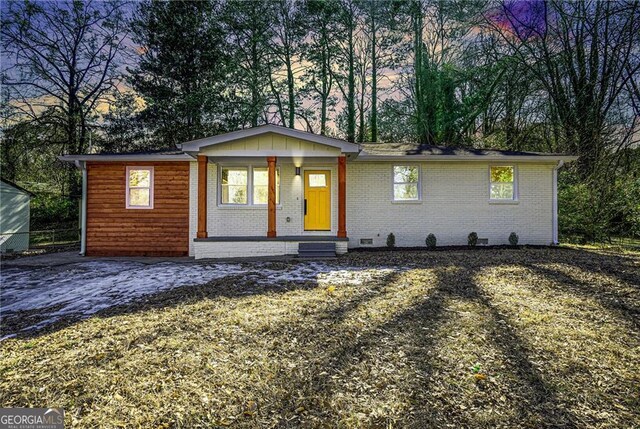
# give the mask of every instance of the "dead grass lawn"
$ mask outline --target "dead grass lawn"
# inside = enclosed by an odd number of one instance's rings
[[[202,286],[177,289],[35,337],[11,339],[0,344],[0,402],[2,406],[64,406],[68,427],[182,427],[473,427],[579,427],[602,428],[640,427],[640,253],[615,254],[573,249],[522,249],[465,251],[353,253],[335,263],[359,266],[412,266],[410,270],[392,274],[360,286],[318,287],[316,283],[258,286],[236,276]]]

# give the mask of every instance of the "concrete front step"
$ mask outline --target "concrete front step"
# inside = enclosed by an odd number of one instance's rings
[[[299,243],[298,248],[298,253],[299,257],[311,257],[315,258],[320,257],[336,257],[336,247],[335,243],[320,243],[308,242],[306,243]]]

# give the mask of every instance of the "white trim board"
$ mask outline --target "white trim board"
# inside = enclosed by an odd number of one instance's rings
[[[154,166],[127,166],[126,168],[125,181],[126,179],[125,187],[126,191],[125,200],[125,207],[128,211],[129,209],[140,210],[152,210],[154,207]],[[135,187],[132,189],[149,189],[149,205],[144,206],[134,205],[130,205],[130,172],[133,170],[144,170],[149,171],[149,178],[150,180],[149,187]]]
[[[262,126],[240,130],[224,134],[187,142],[181,144],[181,149],[186,152],[198,152],[205,147],[265,134],[272,133],[298,139],[320,144],[340,149],[343,153],[359,153],[360,149],[359,145],[341,140],[307,132],[285,127],[270,124]]]
[[[83,155],[65,155],[57,157],[62,161],[72,162],[79,161],[94,161],[117,162],[140,161],[144,162],[159,161],[194,161],[193,157],[187,154],[161,155],[163,154],[87,154]]]

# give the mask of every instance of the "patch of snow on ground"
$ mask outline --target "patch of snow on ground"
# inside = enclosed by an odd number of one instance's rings
[[[40,315],[47,315],[48,319],[28,329],[38,329],[55,322],[63,316],[69,315],[88,316],[109,307],[128,303],[142,296],[182,286],[203,284],[212,280],[244,272],[239,265],[231,264],[199,265],[191,264],[161,263],[150,265],[132,262],[116,262],[112,261],[98,262],[93,261],[66,265],[63,270],[55,270],[48,268],[31,269],[27,270],[10,268],[2,271],[2,293],[0,297],[0,312],[3,318],[16,312],[41,309]]]
[[[5,318],[24,311],[35,312],[44,320],[24,330],[37,330],[54,323],[65,316],[87,317],[105,308],[125,304],[144,296],[182,286],[199,285],[229,276],[243,275],[259,284],[270,284],[286,282],[313,282],[319,285],[358,285],[387,276],[403,268],[367,268],[336,266],[323,262],[304,262],[287,264],[284,269],[275,269],[268,263],[239,264],[223,263],[210,264],[165,262],[152,264],[123,261],[89,261],[51,268],[4,268],[1,274],[2,292],[0,296],[0,317]]]
[[[386,268],[375,268],[377,269],[354,267],[341,267],[333,266],[323,262],[305,262],[289,266],[288,270],[281,270],[261,269],[259,278],[254,279],[259,283],[264,284],[268,283],[289,282],[306,282],[310,281],[318,283],[320,285],[328,284],[341,285],[360,285],[366,282],[381,278],[390,274],[398,271],[398,269]]]

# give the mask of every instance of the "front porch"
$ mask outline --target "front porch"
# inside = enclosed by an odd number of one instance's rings
[[[227,142],[204,143],[191,153],[198,159],[191,165],[192,189],[191,207],[192,223],[190,254],[197,259],[262,256],[297,255],[301,243],[335,243],[324,247],[334,247],[337,254],[346,253],[348,245],[346,225],[346,161],[355,151],[354,147],[341,145],[331,146],[332,140],[322,136],[322,142],[310,142],[270,133],[256,137],[246,137]],[[314,247],[307,244],[302,247]]]

